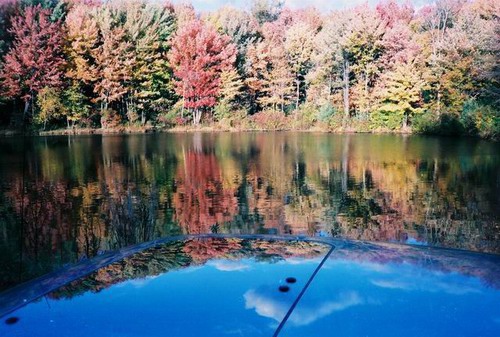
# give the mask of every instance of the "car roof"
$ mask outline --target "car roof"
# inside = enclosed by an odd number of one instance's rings
[[[343,336],[380,336],[465,335],[500,336],[500,260],[498,256],[443,249],[393,244],[303,237],[201,235],[172,237],[143,244],[100,256],[25,284],[0,295],[0,335],[27,336],[92,336],[96,335],[115,336],[320,336],[332,334]]]

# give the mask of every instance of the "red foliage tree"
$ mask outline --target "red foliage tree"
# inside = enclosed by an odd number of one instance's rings
[[[57,88],[62,85],[63,67],[65,62],[62,53],[63,31],[59,22],[51,22],[50,17],[50,11],[39,6],[27,7],[24,12],[12,18],[12,27],[9,31],[14,37],[13,45],[5,57],[1,76],[5,96],[13,98],[21,97],[25,102],[25,114],[30,105],[38,92],[45,87]]]
[[[414,9],[411,2],[406,2],[402,4],[398,4],[395,0],[387,0],[377,3],[376,10],[380,17],[390,29],[393,27],[399,22],[409,24],[413,17],[414,13]]]
[[[205,25],[198,20],[194,20],[181,27],[174,37],[169,58],[177,81],[175,82],[177,94],[184,98],[184,107],[193,111],[193,124],[199,124],[203,109],[214,106],[220,89],[220,75],[223,71],[230,70],[236,59],[236,47],[230,42],[229,37],[219,35],[214,28]]]

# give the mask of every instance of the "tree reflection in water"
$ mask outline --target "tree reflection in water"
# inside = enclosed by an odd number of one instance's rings
[[[16,139],[1,139],[0,160],[0,289],[7,288],[65,265],[112,250],[170,235],[211,233],[236,234],[290,234],[323,235],[373,241],[394,241],[499,253],[500,192],[500,153],[498,144],[472,140],[397,136],[272,133],[245,133],[241,134],[175,134],[33,138],[28,140],[24,154]],[[22,181],[24,155],[26,179]]]

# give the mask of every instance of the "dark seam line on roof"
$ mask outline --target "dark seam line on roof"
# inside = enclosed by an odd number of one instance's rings
[[[316,275],[322,267],[323,265],[329,257],[335,248],[335,246],[332,246],[331,248],[316,268],[303,288],[295,300],[292,304],[287,313],[281,322],[273,335],[273,337],[277,337],[280,333],[282,329],[293,312],[298,303],[314,279]]]

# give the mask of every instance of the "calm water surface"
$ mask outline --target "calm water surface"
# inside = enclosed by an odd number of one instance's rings
[[[113,136],[37,137],[0,139],[0,291],[68,264],[112,250],[170,235],[208,233],[257,234],[301,234],[315,236],[329,236],[376,241],[388,241],[455,248],[500,254],[500,144],[468,139],[438,138],[379,135],[339,135],[283,132],[279,133],[206,134],[198,133]]]

